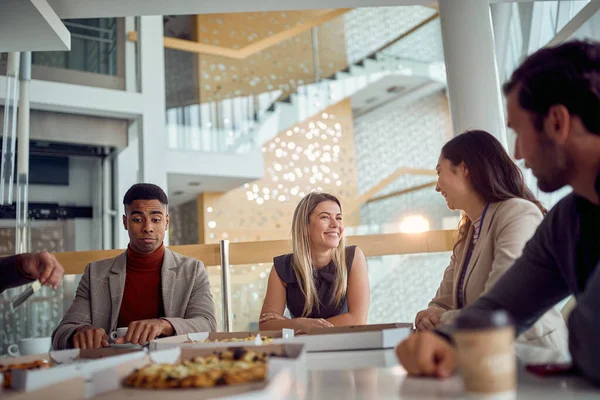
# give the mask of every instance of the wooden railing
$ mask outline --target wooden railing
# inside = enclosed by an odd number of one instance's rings
[[[401,254],[408,254],[449,251],[453,248],[455,231],[445,230],[411,234],[403,233],[351,236],[347,238],[347,244],[359,246],[367,257]],[[233,265],[271,262],[274,256],[291,252],[291,244],[289,240],[276,240],[272,241],[229,243],[229,263]],[[81,274],[88,263],[99,260],[114,257],[122,253],[124,249],[112,250],[66,252],[54,253],[59,262],[63,265],[66,274]],[[170,249],[180,254],[201,260],[208,268],[221,265],[220,244],[199,244],[193,245],[169,246]]]
[[[169,246],[170,249],[183,255],[195,258],[202,261],[209,268],[220,265],[221,285],[221,300],[223,308],[223,326],[226,331],[231,331],[233,318],[231,295],[231,288],[230,265],[238,265],[260,263],[270,263],[275,256],[291,252],[291,244],[289,240],[261,241],[234,243],[224,240],[217,244],[208,244]],[[455,231],[449,230],[409,234],[403,233],[351,236],[347,238],[347,244],[360,246],[366,257],[406,254],[438,252],[449,251],[453,249]],[[55,253],[56,258],[63,266],[66,274],[79,274],[84,272],[85,266],[91,262],[113,257],[121,254],[124,250],[119,250],[67,252]]]

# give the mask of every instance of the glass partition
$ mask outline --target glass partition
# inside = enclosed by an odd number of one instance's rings
[[[401,255],[391,255],[367,258],[371,298],[368,323],[413,322],[417,312],[424,309],[436,293],[450,259],[450,252]],[[258,331],[258,322],[267,286],[268,278],[273,263],[255,263],[257,264],[234,265],[230,267],[232,287],[233,331]],[[214,299],[221,299],[221,288],[220,267],[208,269]],[[220,303],[216,301],[218,326],[222,328],[222,309]]]
[[[33,52],[32,57],[32,63],[36,65],[108,75],[117,75],[117,49],[118,45],[117,38],[117,18],[95,18],[91,19],[79,19],[65,20],[64,24],[71,33],[71,51]]]

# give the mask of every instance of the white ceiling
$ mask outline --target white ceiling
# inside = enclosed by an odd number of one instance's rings
[[[155,15],[175,15],[261,11],[297,10],[308,9],[369,7],[378,6],[426,5],[436,5],[438,1],[426,0],[329,0],[325,2],[321,0],[264,0],[260,1],[240,0],[47,0],[61,18],[121,17],[126,16]],[[514,0],[489,0],[493,3],[500,2],[514,2]],[[519,2],[526,2],[534,0],[515,0]]]
[[[410,92],[426,83],[430,83],[430,80],[422,77],[411,76],[407,76],[399,74],[393,74],[384,77],[364,88],[351,96],[352,107],[354,117],[356,118],[382,106],[399,98],[405,96]]]
[[[0,52],[34,51],[39,50],[58,51],[70,49],[70,33],[53,10],[45,0],[2,0],[0,7]]]
[[[23,51],[51,51],[70,50],[70,34],[59,19],[113,17],[159,15],[186,15],[197,14],[292,10],[335,8],[348,8],[382,6],[426,5],[437,6],[437,0],[329,0],[325,3],[321,0],[264,0],[260,1],[240,0],[3,0],[0,9],[0,52]],[[489,0],[493,3],[504,2],[526,2],[534,0]]]
[[[227,192],[241,186],[246,183],[262,178],[264,174],[263,154],[259,149],[243,154],[190,151],[169,149],[166,154],[165,164],[167,168],[168,192],[170,203],[177,205],[196,198],[199,193],[206,192]]]

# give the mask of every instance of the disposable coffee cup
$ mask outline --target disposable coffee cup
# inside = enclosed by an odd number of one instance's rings
[[[455,330],[453,336],[456,345],[458,365],[462,375],[465,393],[478,395],[495,395],[503,398],[508,397],[515,392],[517,379],[517,363],[513,345],[515,336],[515,331],[509,316],[505,311],[495,311],[493,312],[472,312],[467,315],[460,315],[455,321]]]

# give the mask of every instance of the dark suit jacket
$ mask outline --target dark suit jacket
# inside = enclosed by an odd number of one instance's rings
[[[20,274],[17,269],[16,258],[18,256],[11,256],[9,257],[0,258],[0,293],[7,289],[27,284],[32,280],[27,279]]]

